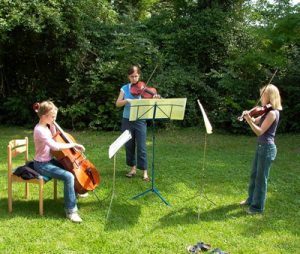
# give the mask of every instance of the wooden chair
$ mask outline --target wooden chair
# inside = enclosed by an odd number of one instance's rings
[[[27,164],[28,160],[28,138],[26,137],[23,139],[17,139],[9,141],[8,148],[8,211],[12,213],[12,186],[13,182],[18,182],[25,183],[25,198],[28,199],[29,197],[29,184],[31,183],[39,185],[39,214],[43,216],[43,194],[45,181],[42,176],[38,179],[25,180],[20,177],[13,174],[13,164],[17,164],[15,158],[23,154],[24,158],[21,165]],[[57,182],[54,178],[54,199],[57,199]]]

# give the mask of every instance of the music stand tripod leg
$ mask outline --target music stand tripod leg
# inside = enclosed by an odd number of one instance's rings
[[[155,188],[154,188],[153,192],[167,205],[171,207],[171,205],[160,195],[159,191]]]
[[[130,199],[131,200],[135,199],[151,191],[154,191],[151,189],[149,189],[135,196]]]

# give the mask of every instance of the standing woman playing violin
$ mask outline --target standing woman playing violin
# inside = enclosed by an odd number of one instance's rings
[[[121,89],[118,97],[116,102],[116,106],[120,107],[124,106],[122,122],[122,132],[128,129],[131,133],[132,139],[128,141],[125,145],[126,153],[126,164],[131,167],[130,171],[126,176],[130,178],[136,175],[138,169],[143,170],[143,180],[148,182],[149,180],[147,169],[148,159],[147,151],[146,146],[147,124],[145,120],[129,121],[130,115],[130,105],[131,101],[137,99],[141,99],[141,95],[132,95],[130,91],[131,87],[138,83],[141,73],[141,72],[138,66],[132,66],[128,71],[128,75],[129,83],[123,85]]]
[[[54,125],[54,122],[56,119],[58,108],[50,101],[41,102],[37,113],[39,117],[39,123],[35,126],[34,131],[34,139],[35,149],[34,166],[35,170],[42,175],[64,181],[64,204],[67,218],[76,223],[83,222],[77,212],[78,211],[76,197],[74,186],[74,175],[64,169],[62,165],[56,160],[52,156],[50,152],[52,150],[56,151],[71,148],[75,148],[83,152],[85,149],[82,145],[75,143],[67,143],[65,144],[57,142],[52,138],[56,134],[56,129]]]
[[[243,111],[244,118],[250,126],[254,133],[258,136],[257,141],[257,146],[252,168],[248,190],[248,198],[239,204],[249,206],[247,213],[250,214],[263,213],[266,199],[268,177],[272,162],[275,158],[277,153],[277,149],[274,141],[280,115],[279,110],[282,110],[280,93],[278,89],[275,85],[269,84],[268,85],[260,89],[261,99],[260,98],[263,108],[269,104],[272,106],[261,116],[254,118],[250,116],[248,111]]]

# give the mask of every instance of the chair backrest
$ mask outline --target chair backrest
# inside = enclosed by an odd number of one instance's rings
[[[12,174],[13,162],[13,158],[17,157],[18,155],[22,154],[24,155],[24,159],[23,164],[24,162],[27,163],[28,161],[28,137],[23,138],[25,139],[17,139],[9,141],[8,148],[8,174],[10,175]]]

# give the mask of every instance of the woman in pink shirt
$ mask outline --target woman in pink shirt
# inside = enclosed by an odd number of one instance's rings
[[[67,218],[74,222],[79,223],[83,221],[78,214],[76,195],[74,187],[74,175],[64,169],[62,165],[56,160],[53,157],[52,159],[51,150],[55,151],[72,148],[75,148],[83,152],[85,149],[82,145],[75,143],[69,143],[67,144],[56,142],[53,138],[56,132],[56,129],[54,125],[54,122],[56,119],[58,108],[50,101],[43,101],[40,105],[37,113],[39,117],[39,123],[35,126],[34,131],[34,139],[35,149],[34,166],[35,170],[42,175],[64,181],[64,204]]]

